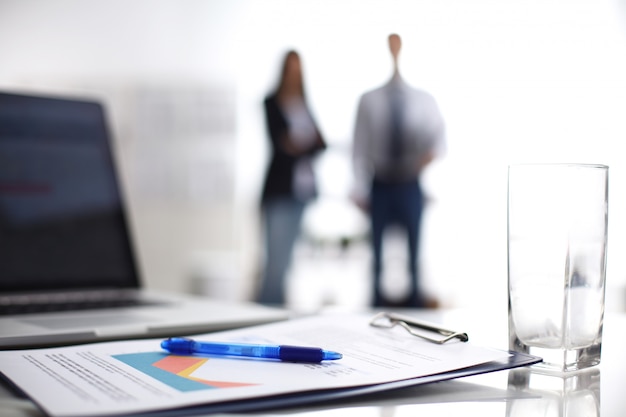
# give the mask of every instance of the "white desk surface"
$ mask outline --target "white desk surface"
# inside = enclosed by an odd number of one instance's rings
[[[626,411],[626,313],[606,313],[605,318],[601,364],[588,370],[563,377],[542,375],[532,370],[525,368],[469,377],[372,395],[366,397],[294,408],[242,414],[212,414],[217,417],[253,416],[341,417],[394,417],[479,415],[483,417],[533,417],[538,415],[547,416],[622,417]],[[506,312],[500,315],[493,312],[460,310],[446,311],[416,311],[402,311],[432,322],[441,324],[447,328],[468,332],[473,343],[507,350]],[[0,385],[0,408],[2,417],[38,417],[42,415],[29,400],[15,398],[4,386]]]

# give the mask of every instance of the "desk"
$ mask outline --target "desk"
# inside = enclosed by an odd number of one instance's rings
[[[533,417],[537,415],[567,417],[579,416],[590,417],[600,416],[604,417],[623,416],[626,409],[626,313],[606,313],[601,364],[595,368],[563,377],[547,376],[525,368],[463,378],[455,380],[387,392],[362,398],[314,404],[310,406],[244,414],[248,416],[343,417],[394,417],[479,415],[485,417]],[[463,310],[441,311],[403,311],[403,312],[457,330],[467,331],[473,343],[503,349],[507,348],[506,316],[487,311],[467,311]],[[0,386],[0,409],[4,417],[37,417],[42,416],[30,401],[14,398],[5,387]],[[214,417],[232,417],[245,415],[219,414]]]

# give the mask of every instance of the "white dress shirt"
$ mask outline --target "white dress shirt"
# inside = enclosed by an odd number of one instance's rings
[[[315,143],[317,136],[317,130],[303,99],[292,99],[286,103],[284,110],[285,116],[288,121],[290,139],[299,149],[308,149]],[[311,158],[303,155],[296,163],[294,170],[294,174],[292,187],[295,195],[301,199],[306,200],[315,195],[316,191],[315,180]]]
[[[444,122],[435,99],[429,93],[411,86],[404,82],[400,76],[396,76],[386,84],[363,94],[359,102],[353,140],[353,156],[355,180],[355,193],[361,197],[367,196],[373,176],[384,177],[391,167],[404,173],[405,179],[419,177],[420,161],[427,155],[432,153],[439,154],[445,149],[445,135]],[[400,88],[404,97],[402,136],[403,140],[402,156],[394,160],[390,160],[390,146],[391,118],[390,99],[392,90]]]

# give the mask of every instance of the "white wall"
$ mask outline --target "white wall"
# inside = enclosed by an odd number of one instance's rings
[[[112,105],[120,153],[141,247],[142,260],[153,287],[184,290],[184,277],[201,257],[200,268],[211,268],[213,258],[237,259],[238,270],[221,273],[250,278],[254,273],[258,247],[256,205],[266,157],[266,141],[260,102],[274,81],[282,52],[291,47],[301,51],[311,102],[324,132],[340,154],[348,148],[358,94],[385,81],[391,69],[384,39],[392,30],[403,36],[402,71],[407,80],[432,92],[438,99],[448,123],[448,155],[427,172],[427,186],[433,202],[427,218],[424,255],[429,284],[452,303],[489,302],[493,294],[503,294],[506,277],[506,165],[515,161],[561,161],[604,163],[611,166],[609,287],[626,283],[626,265],[621,261],[626,242],[624,238],[626,203],[623,193],[626,176],[621,145],[626,138],[626,8],[624,0],[511,0],[507,1],[281,0],[49,0],[0,0],[0,86],[56,91],[87,92],[104,96]],[[232,169],[234,193],[215,197],[215,188],[193,188],[213,174],[215,147],[206,145],[205,137],[186,135],[180,146],[162,139],[156,146],[145,136],[138,140],[136,115],[142,111],[139,97],[158,93],[179,104],[175,108],[190,109],[196,100],[215,96],[220,90],[236,115],[232,130],[213,142],[238,149]],[[326,193],[339,198],[345,193],[344,167],[336,163],[322,173]],[[171,186],[152,195],[141,178],[150,180],[154,174]],[[185,173],[161,167],[169,164],[183,168]],[[192,120],[202,125],[203,116],[198,112]],[[145,156],[146,149],[153,149],[153,157]],[[229,167],[222,167],[221,173],[228,176]],[[495,288],[484,296],[483,288]]]

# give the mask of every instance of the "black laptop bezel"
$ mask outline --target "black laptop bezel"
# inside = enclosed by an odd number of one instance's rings
[[[84,108],[98,115],[98,125],[94,127],[102,157],[119,207],[111,215],[119,229],[119,250],[125,255],[123,276],[112,277],[104,275],[100,276],[96,274],[87,280],[69,279],[63,276],[47,277],[37,280],[33,277],[26,279],[19,279],[15,276],[4,276],[0,272],[0,294],[39,292],[60,292],[103,289],[138,289],[142,286],[129,221],[118,169],[112,148],[113,143],[105,107],[102,101],[91,98],[45,94],[36,94],[28,92],[0,91],[0,141],[9,140],[9,136],[15,133],[16,126],[8,126],[6,117],[14,117],[28,123],[23,128],[23,134],[27,135],[38,129],[45,129],[45,126],[37,126],[36,122],[38,106],[49,107]],[[0,239],[2,239],[2,227],[0,223]],[[2,254],[0,254],[0,262],[2,262]],[[0,160],[4,157],[0,153]]]

